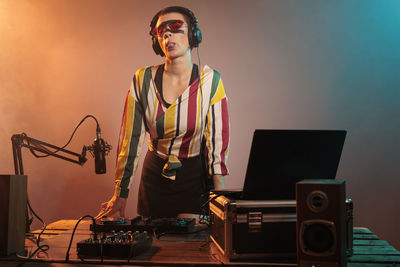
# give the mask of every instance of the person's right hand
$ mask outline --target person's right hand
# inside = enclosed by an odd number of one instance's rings
[[[125,210],[127,199],[128,198],[124,198],[118,197],[114,195],[108,202],[105,202],[101,204],[101,209],[100,211],[95,217],[96,220],[106,216],[110,216],[119,211],[120,213],[120,217],[124,218],[125,216]]]

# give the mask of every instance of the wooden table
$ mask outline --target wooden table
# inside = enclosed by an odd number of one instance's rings
[[[219,265],[236,266],[297,266],[296,262],[292,261],[270,262],[230,262],[220,253],[214,244],[210,241],[207,231],[186,235],[167,235],[163,236],[158,239],[154,238],[152,248],[145,252],[130,260],[116,259],[98,259],[79,259],[76,249],[76,243],[89,237],[92,232],[88,229],[91,221],[82,221],[78,227],[73,240],[68,263],[65,262],[67,248],[71,237],[72,232],[77,220],[61,220],[49,225],[41,237],[41,244],[47,244],[51,247],[48,251],[39,253],[33,257],[33,261],[26,262],[23,266],[50,266],[55,267],[84,266],[99,266],[116,265],[123,266],[127,265],[142,266],[215,266]],[[354,230],[354,255],[348,259],[348,266],[353,267],[357,267],[400,266],[400,252],[391,246],[387,241],[381,240],[368,229],[357,227]],[[14,256],[10,256],[6,258],[0,258],[0,266],[18,266],[22,260]],[[36,244],[32,239],[27,238],[25,244],[28,255],[37,249]],[[33,233],[38,234],[40,230]]]

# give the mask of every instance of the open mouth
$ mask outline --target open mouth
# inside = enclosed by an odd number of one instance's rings
[[[172,42],[168,42],[166,46],[167,50],[171,50],[175,49],[176,45],[176,43]]]

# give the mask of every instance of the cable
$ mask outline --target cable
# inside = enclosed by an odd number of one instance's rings
[[[47,225],[45,224],[43,224],[42,230],[39,234],[37,238],[36,244],[39,249],[40,247],[40,240],[41,236],[47,227]],[[45,249],[44,251],[46,251]]]
[[[201,75],[202,71],[201,66],[201,62],[199,52],[199,47],[197,47],[197,54],[199,65],[199,81],[200,85],[199,87],[201,98],[201,126],[204,128],[201,130],[203,130],[202,133],[201,138],[203,137],[204,131],[205,126],[203,127],[203,97],[202,86]]]
[[[204,130],[205,132],[206,125],[204,125],[203,116],[203,95],[201,75],[202,73],[201,64],[201,60],[200,56],[199,47],[197,47],[197,54],[199,65],[199,81],[200,85],[199,87],[201,98],[201,122],[202,132],[200,138],[200,152],[202,160],[203,161],[206,161],[206,157],[204,154],[204,147],[202,147],[206,145],[206,142],[203,142]],[[206,204],[202,205],[200,209],[204,212],[203,213],[200,218],[199,223],[206,224],[208,224],[207,216],[209,219],[209,212],[205,206],[208,203],[207,201]],[[205,171],[204,175],[206,185],[206,193],[209,194],[208,186],[209,182],[208,179],[213,179],[208,177],[207,164],[204,162],[204,167]],[[206,122],[207,124],[207,119]]]
[[[44,222],[37,214],[33,209],[31,205],[29,200],[29,196],[27,194],[27,207],[29,212],[28,217],[29,217],[30,214],[30,218],[28,218],[27,219],[27,226],[29,230],[32,223],[35,216],[42,224],[43,225],[47,225]]]
[[[27,205],[31,214],[32,216],[32,214],[44,225],[45,225],[44,221],[39,217],[33,209],[30,203],[29,198],[27,195]],[[32,217],[32,222],[33,220],[33,215]]]
[[[50,249],[49,245],[45,244],[46,245],[40,245],[40,238],[43,233],[45,230],[47,226],[47,225],[43,223],[42,229],[37,238],[36,237],[36,241],[37,249],[28,257],[24,257],[20,255],[16,254],[17,257],[20,258],[24,259],[25,260],[18,265],[18,266],[22,266],[23,265],[27,262],[32,259],[35,254],[39,252],[45,252]]]
[[[47,157],[55,154],[69,145],[69,144],[72,140],[72,139],[75,134],[75,133],[82,123],[88,118],[93,118],[96,122],[97,127],[95,131],[100,132],[100,127],[98,122],[96,118],[92,115],[86,115],[77,125],[74,130],[66,144],[60,148],[56,149],[55,151],[51,151],[48,149],[44,147],[39,143],[32,141],[34,142],[30,142],[28,139],[28,144],[34,146],[36,146],[41,149],[46,150],[46,154],[42,155],[38,155],[33,149],[29,149],[30,151],[35,157],[40,158]],[[23,133],[23,135],[25,135],[26,136],[27,135]]]
[[[43,248],[45,248],[47,249],[43,251],[47,251],[49,248],[49,246],[47,245],[42,245],[42,246],[37,248],[29,257],[25,257],[27,258],[18,255],[17,257],[25,259],[25,260],[18,265],[18,267],[22,266],[23,265],[28,262],[28,261],[32,259],[32,258],[39,250],[43,250]]]
[[[81,217],[76,224],[71,235],[71,237],[66,254],[65,261],[66,262],[70,261],[69,260],[69,254],[73,239],[75,232],[77,228],[77,227],[81,221],[85,218],[91,218],[93,222],[94,236],[94,240],[97,240],[96,225],[96,223],[94,217],[90,215],[86,215],[82,217]]]

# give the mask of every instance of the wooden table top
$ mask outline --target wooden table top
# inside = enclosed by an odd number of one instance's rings
[[[158,238],[153,238],[152,248],[131,259],[109,259],[111,258],[81,259],[78,256],[76,246],[77,242],[88,238],[92,233],[89,229],[91,221],[82,221],[77,228],[73,240],[69,255],[69,259],[68,263],[65,261],[68,244],[69,244],[72,232],[77,220],[61,220],[48,225],[41,237],[41,245],[46,244],[51,248],[48,251],[35,254],[32,260],[22,266],[51,266],[55,267],[80,266],[97,266],[97,264],[104,266],[110,265],[129,266],[212,266],[220,265],[235,266],[297,266],[296,262],[291,261],[257,262],[231,262],[223,256],[210,239],[207,231],[184,235],[165,235]],[[353,248],[354,254],[348,260],[348,266],[357,267],[400,266],[400,253],[386,241],[380,239],[367,228],[356,227],[354,230],[354,244]],[[10,257],[0,258],[0,266],[18,266],[22,260],[15,256],[8,256]],[[25,247],[29,255],[37,249],[36,242],[33,238],[26,238]],[[39,230],[32,232],[36,235],[41,231]]]

